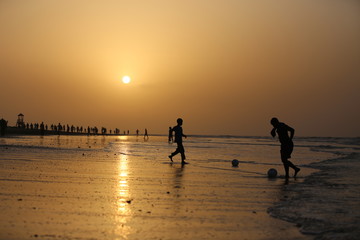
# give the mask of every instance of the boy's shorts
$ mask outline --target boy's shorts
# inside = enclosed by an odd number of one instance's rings
[[[292,142],[288,142],[290,143],[282,144],[281,145],[281,151],[280,149],[281,157],[282,159],[286,159],[291,158],[291,155],[293,151],[293,146],[294,146]]]

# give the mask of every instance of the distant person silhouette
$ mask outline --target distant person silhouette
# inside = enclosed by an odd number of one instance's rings
[[[5,135],[7,126],[7,122],[6,120],[2,118],[0,121],[0,135],[3,136]]]
[[[144,135],[144,139],[148,139],[149,138],[148,133],[148,131],[145,127]]]
[[[62,131],[62,125],[59,123],[57,128],[57,132],[59,136],[60,134],[61,129]]]
[[[287,125],[281,122],[276,118],[272,118],[270,123],[274,127],[271,131],[272,138],[273,137],[275,137],[277,132],[281,145],[281,149],[280,151],[281,155],[281,159],[283,163],[285,171],[285,177],[289,179],[289,167],[293,168],[295,172],[293,177],[297,177],[296,176],[300,170],[301,169],[297,167],[291,162],[287,159],[291,158],[291,154],[293,150],[293,142],[292,140],[294,136],[295,130]],[[290,132],[290,136],[289,137],[288,132]]]
[[[40,125],[40,134],[43,136],[45,133],[45,127],[43,121]]]
[[[187,136],[183,134],[182,123],[183,125],[183,120],[180,118],[177,119],[177,125],[171,129],[173,130],[171,131],[175,132],[175,141],[177,144],[177,150],[167,157],[171,158],[170,159],[172,163],[173,161],[173,156],[177,155],[179,152],[181,155],[182,164],[187,164],[187,162],[185,162],[186,157],[185,156],[185,150],[183,146],[182,140],[182,136],[183,137],[187,138]]]
[[[168,138],[168,142],[171,143],[173,142],[173,131],[171,127],[169,127],[169,133]]]

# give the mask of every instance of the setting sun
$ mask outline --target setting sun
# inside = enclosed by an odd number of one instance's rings
[[[0,240],[13,239],[37,240],[53,238],[80,239],[242,239],[360,239],[360,175],[360,0],[297,0],[159,1],[91,0],[64,1],[26,0],[0,0],[0,184]]]
[[[126,84],[127,84],[131,82],[131,78],[129,76],[125,76],[122,78],[122,82]]]

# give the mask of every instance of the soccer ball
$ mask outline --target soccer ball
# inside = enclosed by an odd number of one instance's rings
[[[233,167],[237,167],[239,165],[239,161],[237,159],[233,159],[235,160],[232,160],[232,165]]]
[[[276,178],[277,174],[277,170],[273,168],[269,169],[267,173],[269,178]]]

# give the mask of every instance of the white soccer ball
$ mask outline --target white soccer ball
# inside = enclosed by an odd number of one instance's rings
[[[277,174],[277,170],[273,168],[269,169],[267,173],[269,178],[276,178]]]
[[[239,165],[239,161],[237,159],[233,159],[235,160],[232,160],[232,165],[233,167],[237,167]]]

